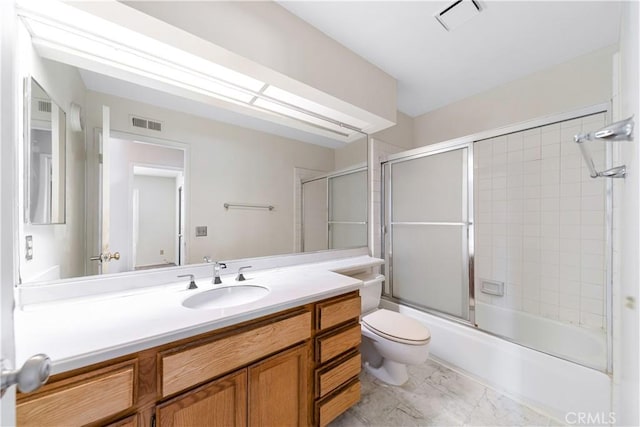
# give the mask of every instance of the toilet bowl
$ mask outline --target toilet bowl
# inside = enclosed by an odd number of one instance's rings
[[[416,320],[402,314],[388,310],[378,308],[384,276],[380,275],[359,277],[363,282],[361,293],[362,308],[361,325],[362,336],[361,351],[364,368],[374,376],[384,382],[393,385],[403,385],[408,379],[407,366],[424,363],[429,356],[430,331],[422,324]]]

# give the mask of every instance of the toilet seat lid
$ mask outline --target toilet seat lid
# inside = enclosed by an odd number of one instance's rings
[[[402,314],[384,309],[380,309],[363,317],[361,320],[370,330],[380,335],[396,341],[408,341],[419,344],[429,341],[431,336],[429,329],[418,321]]]

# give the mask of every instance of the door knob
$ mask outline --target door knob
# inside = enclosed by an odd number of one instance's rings
[[[41,387],[48,379],[50,375],[51,363],[49,357],[43,354],[37,354],[26,361],[20,369],[13,370],[4,368],[4,360],[2,361],[1,384],[1,392],[0,396],[3,395],[8,388],[15,384],[21,392],[26,393],[34,391]]]
[[[114,252],[113,254],[109,252],[88,258],[92,261],[108,262],[114,259],[119,260],[121,256],[119,252]]]

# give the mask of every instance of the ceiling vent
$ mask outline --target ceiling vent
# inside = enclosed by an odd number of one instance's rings
[[[162,131],[162,122],[134,116],[130,116],[132,126],[134,127],[152,130],[157,131]]]
[[[480,13],[481,9],[478,0],[457,0],[443,9],[435,15],[436,20],[448,31],[451,31],[458,27]]]

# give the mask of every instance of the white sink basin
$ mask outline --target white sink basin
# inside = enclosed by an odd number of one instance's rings
[[[195,294],[185,299],[182,303],[183,307],[194,309],[212,309],[230,307],[249,303],[261,299],[270,293],[269,289],[265,287],[257,285],[237,285],[233,286],[225,286],[209,290]]]

